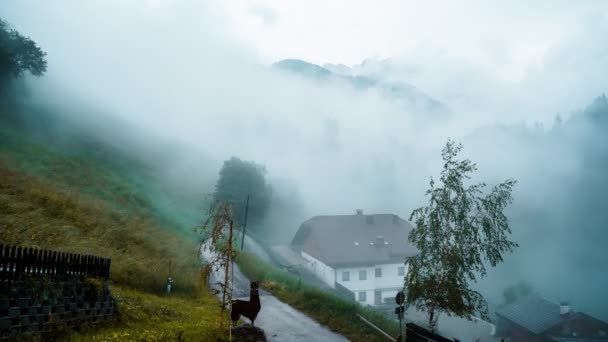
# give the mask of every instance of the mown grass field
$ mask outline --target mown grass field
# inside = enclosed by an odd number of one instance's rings
[[[300,282],[296,276],[287,272],[278,269],[264,262],[253,255],[245,253],[239,256],[237,262],[243,272],[248,278],[260,280],[263,287],[272,293],[282,301],[300,310],[317,321],[353,341],[386,341],[386,338],[362,322],[356,314],[361,315],[392,336],[398,336],[398,323],[388,319],[381,314],[371,309],[365,308],[352,301],[347,300]]]

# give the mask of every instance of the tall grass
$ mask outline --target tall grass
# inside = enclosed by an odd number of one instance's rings
[[[216,341],[220,307],[216,298],[200,285],[200,262],[198,258],[198,237],[189,229],[193,221],[195,204],[185,208],[180,205],[193,193],[177,198],[171,197],[142,166],[102,144],[70,139],[49,131],[33,131],[24,127],[19,117],[3,117],[3,107],[0,100],[0,243],[95,255],[112,258],[111,287],[119,312],[117,322],[81,332],[67,331],[57,336],[59,340],[134,341]],[[167,278],[170,274],[175,280],[171,297],[164,293]]]
[[[13,170],[4,162],[0,161],[0,238],[2,243],[96,255],[112,258],[111,281],[121,285],[158,293],[162,292],[169,273],[169,263],[175,282],[174,287],[179,294],[198,295],[198,270],[197,245],[195,240],[177,236],[156,225],[154,221],[141,217],[120,212],[109,207],[105,202],[81,195],[77,192],[63,191],[36,179]]]
[[[398,323],[387,318],[382,314],[372,309],[363,307],[355,302],[347,300],[331,293],[324,291],[302,282],[294,275],[276,268],[247,253],[242,253],[237,260],[240,268],[247,277],[253,280],[259,280],[264,288],[272,293],[281,300],[302,311],[322,324],[339,333],[353,341],[385,341],[387,337],[384,337],[361,321],[356,314],[360,314],[388,333],[392,336],[398,336]]]
[[[18,116],[39,118],[39,113],[22,112],[7,117],[0,103],[0,156],[16,171],[30,175],[58,189],[68,192],[73,192],[99,200],[115,211],[134,216],[145,217],[163,228],[178,234],[188,235],[192,226],[196,224],[200,208],[204,207],[206,197],[203,187],[190,186],[186,188],[176,186],[175,182],[169,184],[168,177],[159,171],[158,162],[153,162],[133,152],[126,152],[126,147],[118,148],[89,135],[81,134],[74,128],[58,128],[58,123],[51,120],[50,127],[29,123],[29,121],[39,121],[32,118],[28,121]]]
[[[75,332],[64,339],[68,341],[105,341],[109,342],[146,341],[227,341],[218,337],[218,323],[220,315],[220,308],[217,304],[217,300],[213,297],[205,297],[195,304],[191,300],[178,297],[156,296],[115,286],[112,290],[121,318],[119,323],[111,326],[102,326],[80,332]],[[225,326],[224,337],[228,337],[228,330]],[[224,320],[228,320],[227,314]]]

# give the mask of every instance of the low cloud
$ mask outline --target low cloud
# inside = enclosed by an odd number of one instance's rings
[[[436,176],[441,167],[440,150],[449,136],[465,143],[464,153],[480,165],[479,179],[494,183],[510,177],[518,178],[513,211],[514,235],[523,245],[516,253],[526,255],[529,266],[512,277],[507,276],[524,263],[521,257],[506,256],[507,261],[485,285],[493,300],[497,300],[502,286],[515,277],[531,278],[538,286],[555,296],[549,282],[577,274],[583,279],[591,273],[571,268],[568,272],[550,263],[549,252],[568,243],[563,234],[553,235],[550,230],[527,232],[531,217],[548,230],[561,216],[550,217],[546,199],[558,209],[568,192],[556,185],[577,177],[582,168],[579,152],[545,138],[558,112],[566,119],[607,90],[608,48],[602,43],[608,32],[604,12],[590,15],[586,8],[575,21],[579,26],[567,36],[558,36],[535,63],[519,63],[517,49],[506,48],[510,40],[490,39],[482,44],[492,63],[470,59],[470,53],[445,53],[433,47],[388,60],[370,60],[364,65],[351,65],[353,73],[409,83],[440,101],[450,110],[448,114],[438,119],[434,114],[410,109],[374,90],[358,91],[337,82],[320,82],[271,69],[266,61],[228,25],[230,13],[218,2],[136,1],[45,2],[25,1],[0,4],[2,15],[20,31],[30,36],[48,52],[49,70],[46,78],[31,81],[32,101],[52,106],[110,141],[118,139],[117,132],[96,124],[107,118],[116,118],[148,137],[170,140],[187,147],[190,152],[172,156],[172,164],[159,163],[168,174],[181,173],[187,165],[194,175],[209,178],[217,172],[222,161],[233,155],[265,164],[272,180],[291,198],[296,198],[301,211],[297,218],[320,214],[348,214],[361,207],[368,212],[392,212],[407,218],[413,208],[423,205],[429,176]],[[261,5],[250,10],[278,30],[280,12]],[[608,309],[581,299],[596,314],[608,315]],[[132,144],[134,153],[147,154],[144,143]],[[285,223],[295,230],[299,221]]]

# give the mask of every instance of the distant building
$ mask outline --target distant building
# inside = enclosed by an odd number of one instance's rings
[[[302,223],[293,240],[291,246],[305,261],[305,267],[332,288],[345,288],[352,292],[359,304],[378,305],[384,302],[393,302],[397,292],[403,288],[407,266],[404,258],[417,254],[416,249],[408,241],[408,236],[413,227],[406,221],[393,214],[384,214],[364,215],[360,209],[355,215],[325,216],[314,217]]]
[[[601,321],[586,314],[573,311],[567,303],[558,304],[544,299],[537,295],[528,295],[511,304],[496,310],[496,314],[498,318],[498,334],[505,337],[506,341],[515,342],[573,342],[608,341],[608,323]]]

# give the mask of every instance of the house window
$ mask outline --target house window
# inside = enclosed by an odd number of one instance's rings
[[[360,271],[359,272],[359,280],[365,280],[367,279],[366,274],[366,270],[362,270]]]
[[[398,276],[404,276],[405,268],[404,266],[400,266],[402,267],[398,267]]]
[[[363,302],[367,301],[366,300],[366,292],[364,291],[360,292],[358,292],[358,301]]]
[[[377,278],[382,277],[382,269],[380,268],[375,268],[375,277]]]
[[[350,275],[348,271],[343,271],[342,274],[342,281],[349,281],[350,279]]]

